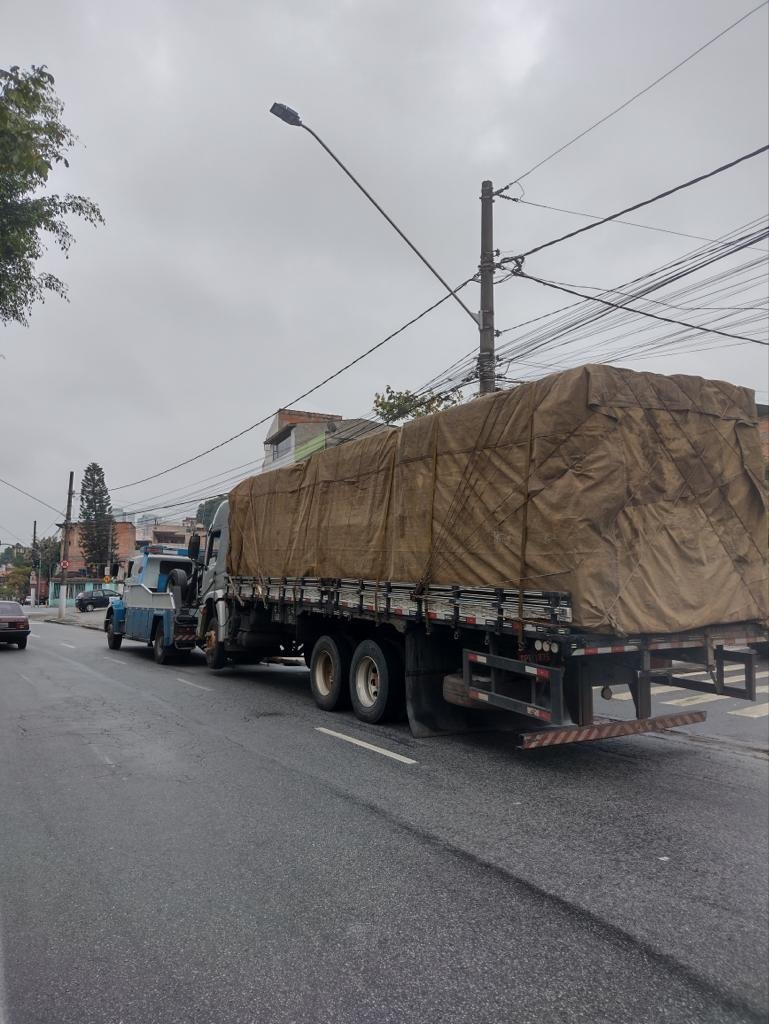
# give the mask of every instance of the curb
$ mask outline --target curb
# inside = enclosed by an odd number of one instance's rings
[[[71,618],[60,619],[56,617],[48,617],[41,620],[46,622],[63,625],[72,626],[104,632],[103,623],[91,622],[81,622]]]

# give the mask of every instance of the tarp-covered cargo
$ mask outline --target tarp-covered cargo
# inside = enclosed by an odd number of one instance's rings
[[[515,587],[571,592],[575,625],[622,634],[679,632],[716,624],[768,620],[765,474],[751,390],[691,376],[664,376],[590,364],[544,378],[314,455],[306,461],[244,480],[230,492],[230,572],[233,576],[346,578],[453,585]]]

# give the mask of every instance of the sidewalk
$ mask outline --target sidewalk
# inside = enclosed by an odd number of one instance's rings
[[[27,608],[26,613],[30,621],[42,621],[103,631],[104,627],[105,609],[98,609],[92,612],[81,613],[72,608],[68,608],[64,618],[59,618],[57,608],[45,607]]]

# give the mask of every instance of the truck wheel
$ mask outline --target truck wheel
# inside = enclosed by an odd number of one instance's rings
[[[85,611],[87,612],[91,612],[93,611],[95,606],[92,602],[88,602],[85,606]]]
[[[111,617],[109,623],[107,630],[107,638],[108,648],[111,650],[119,650],[121,646],[123,637],[119,634],[115,634],[113,627],[113,621]]]
[[[360,720],[373,724],[401,715],[405,689],[403,661],[396,646],[386,641],[380,642],[365,639],[355,648],[350,669],[350,696],[355,714]]]
[[[330,711],[337,710],[349,706],[349,678],[351,651],[349,644],[342,638],[337,639],[324,635],[319,638],[313,646],[310,663],[311,692],[317,706],[323,710]]]
[[[205,631],[205,642],[206,640],[205,653],[206,663],[209,669],[217,671],[225,667],[227,660],[227,655],[223,644],[220,643],[218,637],[218,623],[215,615],[208,618]]]
[[[175,587],[180,587],[182,602],[186,604],[187,596],[187,589],[189,581],[187,574],[183,569],[175,568],[170,571],[166,585],[166,592],[172,593]]]
[[[24,650],[27,646],[27,639],[25,636],[24,638],[18,641],[17,642],[17,646],[19,650]]]
[[[168,661],[169,653],[164,643],[164,632],[162,623],[158,623],[156,627],[153,643],[153,656],[156,663],[162,665]]]

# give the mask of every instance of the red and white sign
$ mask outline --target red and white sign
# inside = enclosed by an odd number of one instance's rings
[[[65,570],[69,568],[70,564],[68,560],[62,560],[60,564],[62,569]]]

